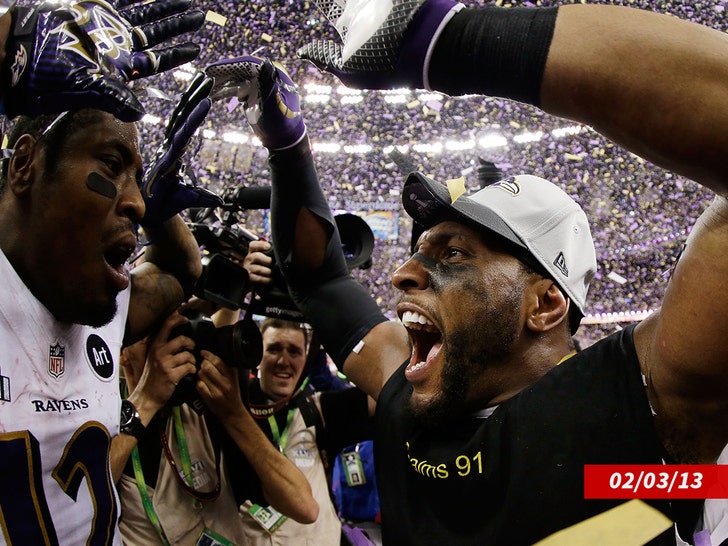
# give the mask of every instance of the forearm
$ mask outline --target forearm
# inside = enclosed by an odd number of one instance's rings
[[[112,439],[110,451],[110,461],[112,476],[115,483],[120,479],[126,464],[134,448],[138,443],[136,438],[130,434],[120,433]],[[135,389],[128,397],[138,411],[142,424],[147,427],[161,407],[152,397],[145,396],[144,392],[138,392],[143,389]]]
[[[320,506],[313,497],[310,484],[298,468],[279,451],[275,448],[255,422],[247,411],[242,411],[224,422],[227,432],[240,449],[255,471],[261,481],[263,493],[268,503],[285,515],[301,523],[310,523],[316,520]]]
[[[665,15],[615,6],[574,5],[560,7],[555,31],[545,70],[541,94],[542,106],[547,112],[586,123],[635,153],[663,167],[678,172],[725,194],[725,159],[728,152],[728,92],[728,40],[725,34]]]
[[[146,234],[151,243],[145,250],[145,261],[154,263],[159,268],[175,277],[180,283],[187,295],[191,294],[194,284],[201,274],[202,270],[199,247],[193,235],[180,216],[176,215],[158,227],[150,228],[144,228]]]

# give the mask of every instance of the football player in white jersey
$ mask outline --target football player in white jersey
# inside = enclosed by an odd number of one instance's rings
[[[187,102],[194,108],[178,112],[165,135],[165,141],[151,168],[144,173],[135,122],[143,116],[143,108],[125,83],[194,60],[200,48],[189,43],[157,50],[149,48],[201,26],[205,14],[189,9],[189,3],[158,0],[139,9],[117,9],[105,2],[86,2],[64,7],[14,7],[0,18],[0,66],[9,83],[1,90],[0,111],[15,122],[3,154],[3,173],[0,183],[0,431],[0,544],[121,544],[117,528],[118,506],[109,455],[111,439],[120,432],[121,399],[117,388],[121,342],[139,338],[181,303],[202,271],[197,244],[177,213],[187,207],[213,204],[216,197],[181,183],[176,170],[183,146],[209,110],[208,85],[198,80]],[[133,444],[133,433],[149,419],[146,400],[132,398],[123,431]],[[137,224],[141,224],[148,239],[145,264],[130,273],[125,265],[137,246]],[[172,384],[195,368],[192,355],[183,353],[169,380]]]

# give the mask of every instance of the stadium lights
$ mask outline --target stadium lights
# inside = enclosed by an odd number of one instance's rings
[[[222,137],[223,141],[236,144],[244,144],[250,140],[248,135],[246,134],[235,131],[231,131],[223,133]]]
[[[304,84],[304,89],[311,94],[321,94],[330,95],[332,91],[332,87],[328,85],[324,85],[311,83]]]
[[[400,94],[396,94],[398,95],[385,95],[384,97],[384,101],[390,104],[403,104],[408,101],[408,100],[407,96]]]
[[[654,312],[653,308],[645,310],[626,311],[616,312],[588,314],[581,320],[582,324],[605,324],[612,323],[633,322],[640,321],[646,318]]]
[[[155,115],[149,114],[145,114],[142,118],[141,122],[148,124],[160,124],[162,120],[161,117]]]
[[[326,153],[336,153],[341,149],[341,145],[337,143],[312,143],[312,147],[314,151]]]
[[[424,153],[442,153],[442,143],[421,143],[419,144],[414,144],[411,148],[417,152]]]
[[[445,147],[447,150],[454,151],[469,150],[475,148],[475,142],[471,140],[465,141],[458,141],[452,140],[454,141],[448,141],[445,143]]]
[[[509,142],[504,135],[497,133],[489,133],[476,140],[449,140],[444,143],[418,143],[399,145],[387,145],[379,149],[385,154],[391,154],[395,149],[402,154],[407,154],[411,151],[436,154],[442,153],[443,149],[450,151],[467,151],[477,148],[487,149],[507,146]],[[226,142],[261,146],[260,139],[250,134],[246,128],[224,132],[220,137],[216,131],[207,129],[202,132],[202,136],[206,139],[213,140],[221,138]],[[369,144],[321,143],[312,143],[314,150],[326,153],[334,153],[341,152],[351,154],[360,154],[375,151],[376,146]],[[545,135],[541,132],[527,132],[513,137],[513,141],[518,143],[535,142],[543,139]],[[554,129],[549,134],[555,138],[562,138],[583,131],[585,127],[569,127]],[[158,124],[162,122],[161,118],[154,116],[145,116],[143,123]],[[350,96],[346,95],[341,97],[341,101],[362,99],[355,95]],[[621,249],[621,252],[631,252],[631,248]],[[651,244],[658,244],[665,241],[657,240]],[[619,249],[612,253],[620,253]]]
[[[517,143],[521,144],[535,142],[539,141],[543,137],[544,133],[540,131],[533,132],[525,132],[520,134],[513,137],[513,140]]]
[[[579,125],[574,125],[572,126],[562,127],[553,129],[550,134],[557,138],[562,138],[566,136],[570,136],[578,134],[585,128]]]
[[[507,140],[504,136],[496,134],[491,134],[483,137],[479,140],[479,144],[481,148],[491,148],[502,147],[507,145]]]
[[[328,102],[331,96],[327,94],[307,94],[305,97],[306,102],[323,104]]]
[[[337,87],[336,91],[338,95],[353,96],[357,95],[359,96],[363,95],[362,90],[358,89],[349,88],[342,85]]]
[[[431,101],[440,102],[443,100],[443,95],[439,93],[422,93],[417,96],[418,100],[424,103],[431,102]]]
[[[373,147],[367,144],[362,144],[358,145],[345,145],[343,150],[347,153],[352,154],[362,154],[367,153],[372,151]]]

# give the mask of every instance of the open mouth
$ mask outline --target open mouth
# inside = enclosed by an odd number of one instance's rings
[[[124,243],[120,245],[116,245],[108,250],[104,254],[104,258],[108,265],[113,269],[120,271],[122,270],[125,264],[134,252],[134,247],[130,247]]]
[[[111,276],[115,285],[118,290],[124,290],[128,287],[129,281],[129,276],[125,266],[126,263],[132,255],[135,249],[135,245],[130,245],[126,243],[119,243],[109,248],[103,255],[104,259],[112,273]]]
[[[439,329],[425,316],[417,312],[408,310],[402,313],[401,321],[407,329],[409,335],[413,346],[412,356],[405,372],[409,381],[413,381],[419,379],[437,356],[442,346],[442,335]]]

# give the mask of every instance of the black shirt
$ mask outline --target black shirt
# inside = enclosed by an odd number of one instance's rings
[[[377,402],[375,437],[375,468],[381,503],[384,544],[397,546],[432,544],[528,546],[552,534],[620,504],[625,500],[584,500],[584,464],[656,464],[671,462],[657,435],[637,359],[630,326],[570,358],[527,389],[498,406],[489,418],[467,416],[437,430],[426,430],[416,426],[408,416],[407,405],[412,390],[404,376],[404,364],[386,384]],[[649,544],[674,544],[674,532],[671,528]],[[668,501],[647,501],[670,517],[674,517]]]

